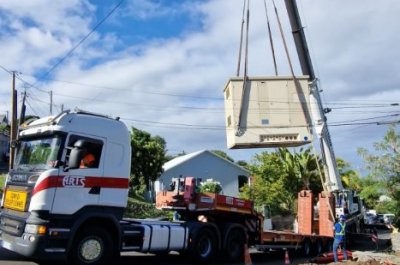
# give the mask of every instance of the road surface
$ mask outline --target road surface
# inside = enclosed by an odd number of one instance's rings
[[[190,265],[194,264],[199,265],[206,265],[206,264],[201,264],[190,261],[188,259],[184,259],[177,254],[172,254],[160,256],[150,255],[131,252],[133,253],[124,253],[119,261],[112,264],[119,265],[133,265],[131,264],[140,265]],[[283,251],[278,253],[251,253],[251,260],[253,265],[279,265],[284,264],[284,255]],[[42,264],[30,261],[23,257],[0,247],[0,265],[33,265]],[[304,263],[308,260],[304,258],[296,257],[291,264],[295,265],[298,264]],[[209,265],[227,265],[227,263],[206,263]],[[228,265],[243,265],[243,263],[231,264]],[[53,262],[48,262],[47,265],[56,264]]]
[[[130,253],[124,253],[119,261],[114,263],[116,265],[133,265],[131,264],[140,265],[190,265],[194,264],[199,265],[228,265],[228,263],[210,263],[204,264],[196,263],[192,260],[184,259],[177,254],[173,254],[160,256],[132,252]],[[358,236],[353,238],[353,242],[348,248],[352,250],[367,251],[377,251],[375,250],[383,251],[387,250],[390,239],[390,231],[378,231],[379,237],[378,246],[371,241],[370,236]],[[280,265],[284,264],[285,258],[284,259],[285,253],[281,251],[279,252],[263,253],[251,251],[251,260],[253,265]],[[31,261],[21,256],[0,247],[0,265],[37,265],[38,263]],[[290,252],[291,265],[295,265],[308,263],[309,258],[300,257]],[[51,265],[58,264],[63,265],[59,262],[49,262],[46,264]],[[243,265],[243,263],[239,263],[233,264],[229,263],[229,265]]]

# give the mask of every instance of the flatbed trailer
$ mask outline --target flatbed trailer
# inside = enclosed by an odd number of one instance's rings
[[[329,208],[334,209],[333,196],[328,197],[320,196],[320,218],[325,222],[320,222],[314,219],[313,206],[313,196],[311,191],[304,191],[300,192],[298,197],[299,207],[299,213],[298,223],[299,231],[296,232],[292,231],[263,230],[264,217],[259,213],[255,209],[252,201],[237,198],[213,193],[204,193],[198,192],[197,186],[199,181],[192,177],[186,177],[182,179],[175,179],[174,187],[181,187],[170,191],[164,191],[157,194],[156,207],[165,210],[172,210],[177,212],[182,220],[200,220],[205,223],[214,223],[218,226],[228,222],[236,224],[242,227],[248,246],[253,247],[259,250],[267,251],[271,249],[286,249],[291,248],[301,250],[305,256],[309,256],[313,253],[321,253],[325,250],[330,250],[333,234],[333,222]],[[246,241],[243,237],[240,241]]]

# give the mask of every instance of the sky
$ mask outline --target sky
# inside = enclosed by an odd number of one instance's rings
[[[228,150],[226,144],[223,90],[228,79],[236,75],[243,10],[243,0],[120,0],[98,1],[73,0],[65,1],[43,0],[1,0],[0,5],[0,115],[10,111],[12,71],[17,71],[16,87],[20,104],[22,91],[27,92],[27,114],[41,116],[58,113],[63,109],[78,108],[119,118],[128,125],[165,138],[169,155],[175,155],[183,151],[187,153],[203,150],[222,150],[235,160],[251,161],[255,154],[274,149],[252,149]],[[377,1],[371,0],[338,1],[322,0],[297,0],[315,71],[318,78],[324,107],[333,109],[327,116],[329,128],[336,156],[348,161],[354,169],[362,170],[363,164],[356,150],[362,146],[373,152],[373,143],[381,141],[387,130],[387,123],[400,120],[400,49],[399,18],[400,1],[394,0]],[[274,71],[267,29],[267,18],[263,0],[251,0],[248,40],[248,76],[274,76]],[[271,27],[278,67],[280,75],[290,75],[289,68],[272,1],[266,0],[267,12]],[[280,0],[274,0],[296,75],[301,73],[284,3]],[[50,108],[50,92],[53,96],[53,104]]]

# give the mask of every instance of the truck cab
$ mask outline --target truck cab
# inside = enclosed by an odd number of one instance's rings
[[[2,211],[0,219],[1,244],[5,248],[27,256],[41,258],[49,253],[64,255],[73,247],[74,235],[80,232],[81,227],[89,226],[93,219],[102,220],[111,228],[118,230],[118,224],[127,202],[131,159],[131,152],[129,131],[124,124],[117,119],[78,110],[65,111],[56,116],[46,117],[24,124],[20,129],[17,141],[13,143],[16,153],[13,169],[9,173],[7,177],[1,205]],[[94,159],[89,167],[82,164],[82,160],[89,152]],[[115,235],[121,234],[116,231]]]

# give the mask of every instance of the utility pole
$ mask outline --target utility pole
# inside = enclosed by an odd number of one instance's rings
[[[14,141],[16,140],[17,128],[17,92],[15,88],[15,85],[16,71],[13,71],[12,80],[11,102],[11,120],[10,145],[9,170],[13,169],[14,160],[15,154],[15,150]]]

